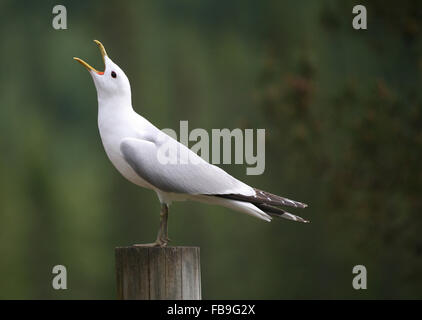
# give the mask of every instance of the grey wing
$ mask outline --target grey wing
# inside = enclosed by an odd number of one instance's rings
[[[235,194],[252,195],[256,193],[251,187],[236,179],[221,169],[205,161],[183,145],[171,138],[170,145],[179,147],[177,152],[168,155],[168,162],[163,162],[159,155],[159,149],[163,145],[158,145],[154,142],[139,139],[127,138],[122,140],[120,147],[121,152],[125,160],[140,177],[159,189],[165,192],[214,195],[217,194]],[[192,161],[183,161],[188,155]]]

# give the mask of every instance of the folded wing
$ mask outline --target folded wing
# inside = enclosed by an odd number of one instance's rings
[[[236,179],[218,167],[208,163],[186,147],[169,137],[168,139],[172,139],[159,144],[150,141],[132,138],[127,138],[122,141],[120,145],[120,149],[125,160],[140,177],[144,179],[157,188],[165,192],[182,193],[193,195],[203,195],[230,194],[255,195],[255,190],[244,183]]]
[[[125,160],[139,176],[158,189],[165,192],[187,194],[193,196],[196,200],[219,204],[228,207],[253,215],[267,221],[271,220],[268,215],[301,222],[308,222],[308,221],[276,207],[287,206],[305,208],[306,204],[275,195],[249,186],[233,177],[220,168],[205,161],[185,146],[170,137],[161,142],[131,138],[123,139],[120,145],[121,152]]]

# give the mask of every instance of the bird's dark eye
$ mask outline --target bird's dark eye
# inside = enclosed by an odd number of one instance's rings
[[[116,74],[113,70],[111,73],[111,76],[114,78],[116,78],[117,75]]]

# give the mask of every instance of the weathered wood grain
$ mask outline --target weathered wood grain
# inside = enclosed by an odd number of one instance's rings
[[[182,299],[187,300],[197,300],[201,299],[200,251],[198,247],[181,247],[151,248],[135,247],[117,247],[115,251],[116,265],[117,298],[127,300],[154,300],[165,299],[178,300]]]

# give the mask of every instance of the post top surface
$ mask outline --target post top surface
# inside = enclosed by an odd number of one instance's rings
[[[200,247],[196,246],[176,246],[158,247],[149,247],[135,246],[131,245],[133,246],[126,246],[118,247],[114,248],[117,250],[132,249],[150,249],[154,250],[163,249],[200,249]]]

